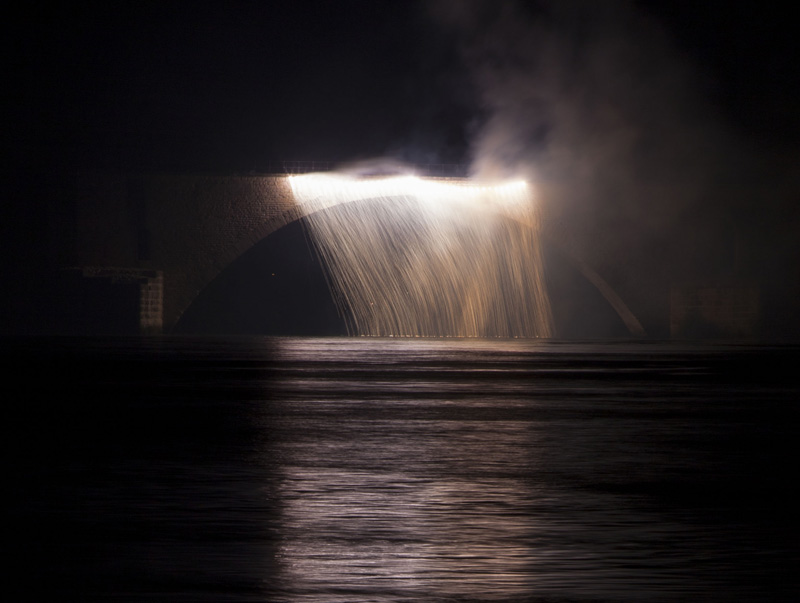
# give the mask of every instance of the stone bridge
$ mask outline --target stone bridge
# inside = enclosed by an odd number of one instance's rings
[[[197,295],[228,265],[256,244],[283,226],[302,217],[304,211],[295,201],[287,174],[259,175],[150,174],[146,175],[92,174],[78,177],[74,193],[74,216],[67,272],[75,282],[100,281],[119,287],[127,286],[138,300],[137,330],[144,333],[170,332]],[[571,257],[574,265],[611,305],[633,335],[644,335],[641,324],[601,276],[577,258]]]

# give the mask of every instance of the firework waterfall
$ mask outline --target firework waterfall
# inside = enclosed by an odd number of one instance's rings
[[[325,268],[334,297],[352,335],[410,337],[552,337],[553,322],[544,280],[542,256],[538,236],[537,213],[527,183],[519,181],[486,186],[464,180],[419,178],[412,176],[370,177],[360,178],[336,174],[310,174],[290,177],[295,198],[307,215],[310,237]]]

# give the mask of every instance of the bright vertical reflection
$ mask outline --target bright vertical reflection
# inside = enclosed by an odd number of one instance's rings
[[[523,478],[498,475],[499,469],[518,459],[519,445],[526,435],[520,424],[495,425],[493,446],[473,441],[475,427],[469,422],[452,422],[446,429],[413,421],[404,424],[392,421],[393,434],[381,434],[380,422],[363,425],[355,419],[312,443],[306,440],[287,444],[281,490],[283,543],[280,548],[281,579],[294,591],[293,600],[314,600],[314,593],[324,593],[325,601],[351,601],[360,594],[373,600],[397,600],[406,597],[454,597],[460,600],[479,592],[485,597],[509,600],[531,591],[531,566],[535,557],[533,521],[520,511],[531,505],[532,495]],[[354,429],[359,434],[357,441],[347,437]],[[327,411],[337,412],[335,403]],[[365,441],[365,433],[374,434]]]
[[[309,174],[289,177],[296,200],[306,209],[311,237],[329,274],[334,296],[343,314],[348,318],[351,334],[379,336],[544,337],[553,335],[552,317],[544,279],[543,263],[537,229],[537,213],[528,184],[520,180],[489,185],[463,180],[423,179],[413,176],[358,178],[333,174]]]
[[[479,593],[481,600],[513,600],[531,592],[533,575],[531,567],[540,562],[536,545],[540,529],[529,510],[540,503],[528,469],[539,462],[531,456],[531,441],[537,437],[528,421],[493,420],[488,430],[483,416],[496,416],[496,401],[489,399],[460,400],[454,407],[445,400],[476,388],[469,373],[460,372],[457,380],[433,383],[418,379],[433,367],[468,355],[497,353],[499,342],[476,339],[446,342],[416,340],[313,339],[281,341],[280,359],[287,369],[270,388],[280,399],[270,429],[286,434],[274,441],[269,453],[278,473],[279,527],[278,587],[287,601],[381,601],[446,599],[467,600]],[[362,374],[366,366],[373,377],[365,383]],[[425,394],[435,390],[435,401]]]

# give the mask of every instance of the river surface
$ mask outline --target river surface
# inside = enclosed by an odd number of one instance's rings
[[[7,601],[265,601],[269,602],[512,601],[798,601],[799,550],[797,483],[800,348],[622,342],[606,344],[505,340],[320,338],[241,338],[65,339],[2,340],[7,477]]]

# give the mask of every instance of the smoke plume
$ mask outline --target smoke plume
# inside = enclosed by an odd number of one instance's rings
[[[473,77],[481,117],[471,146],[473,174],[480,179],[524,175],[536,187],[546,235],[600,271],[648,326],[649,332],[664,332],[669,285],[682,280],[719,278],[734,270],[735,214],[742,194],[737,175],[744,160],[742,147],[706,101],[704,78],[679,51],[659,24],[625,1],[588,2],[555,0],[536,3],[505,1],[456,1],[435,3],[434,16],[456,35]]]

